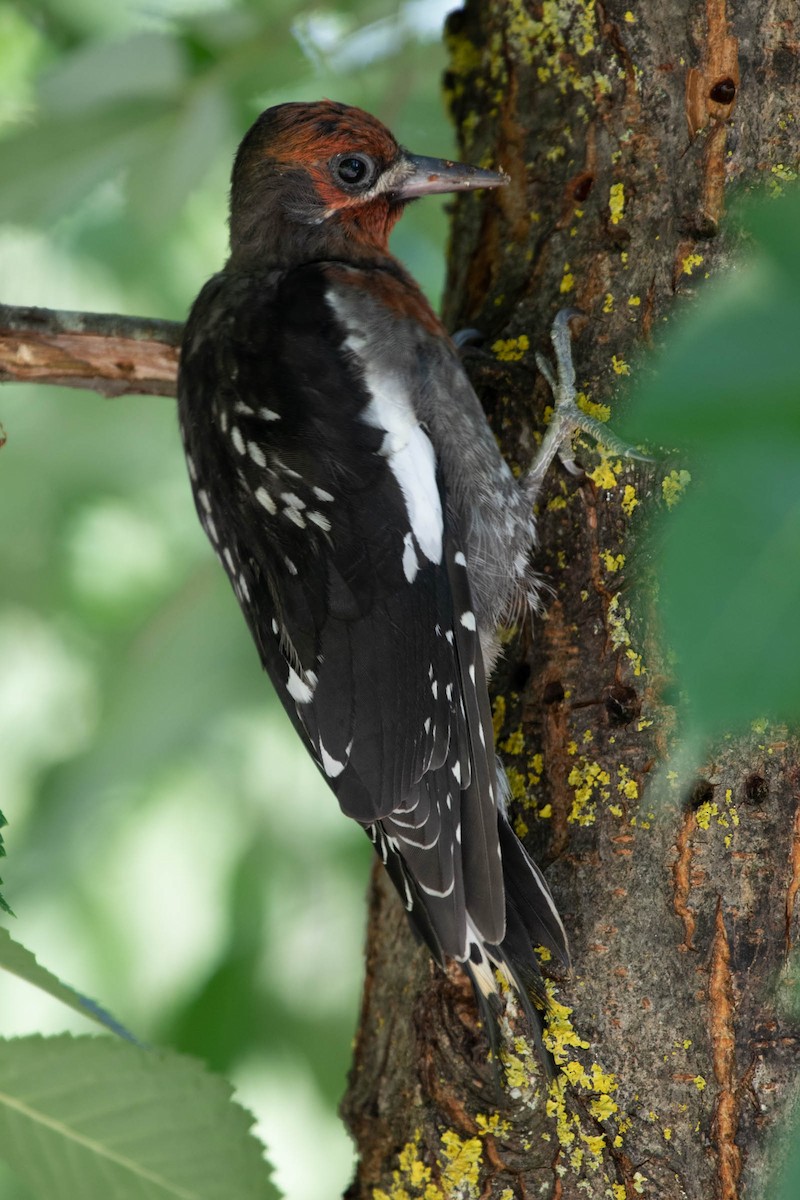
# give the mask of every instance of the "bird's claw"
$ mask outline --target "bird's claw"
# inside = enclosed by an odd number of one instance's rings
[[[553,394],[554,404],[552,417],[538,452],[525,478],[525,486],[533,502],[537,497],[547,471],[556,455],[571,474],[577,475],[582,473],[573,455],[571,443],[573,435],[580,431],[588,434],[613,454],[651,463],[651,458],[619,438],[602,423],[579,408],[575,398],[575,372],[572,354],[569,321],[582,313],[574,308],[564,308],[558,312],[551,328],[551,340],[554,350],[555,374],[549,361],[541,354],[536,354],[537,367],[545,378]]]
[[[457,331],[452,334],[452,340],[456,347],[460,351],[470,345],[479,345],[485,340],[485,336],[480,329],[469,327]]]

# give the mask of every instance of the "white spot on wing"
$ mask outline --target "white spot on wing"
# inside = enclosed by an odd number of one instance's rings
[[[264,507],[269,514],[274,515],[277,511],[277,507],[271,496],[263,487],[259,487],[255,493],[255,497],[258,503]]]
[[[297,703],[305,704],[311,701],[313,694],[313,690],[308,683],[304,682],[296,672],[290,666],[287,681],[287,689],[289,693]]]
[[[413,583],[419,568],[419,564],[414,544],[413,535],[411,532],[407,532],[404,537],[403,565],[404,575],[409,583]]]
[[[336,778],[344,770],[346,763],[336,759],[330,755],[320,740],[319,746],[321,759],[324,772],[330,778]]]
[[[231,439],[238,453],[243,455],[245,452],[245,444],[244,439],[238,426],[232,426],[230,433]]]
[[[473,631],[476,629],[476,622],[474,613],[470,610],[468,610],[461,614],[460,621],[461,625],[467,629]]]
[[[308,520],[316,525],[324,531],[330,531],[331,527],[331,521],[321,513],[316,511],[308,511]]]
[[[316,486],[315,485],[312,489],[316,498],[324,502],[334,502],[334,496],[325,490]]]
[[[454,561],[458,566],[466,567],[466,560],[464,555],[462,551],[457,551],[454,557]]]
[[[266,467],[266,457],[260,446],[256,443],[251,441],[247,445],[247,450],[250,458],[258,467]]]
[[[421,883],[419,885],[425,893],[433,897],[440,898],[444,898],[448,896],[453,892],[455,879],[453,879],[447,888],[441,891],[430,887],[428,887]]]
[[[280,497],[281,499],[287,506],[301,510],[305,508],[305,504],[303,500],[294,493],[288,492],[283,492]]]
[[[258,411],[261,418],[267,421],[276,421],[280,420],[280,414],[266,407],[261,407]]]

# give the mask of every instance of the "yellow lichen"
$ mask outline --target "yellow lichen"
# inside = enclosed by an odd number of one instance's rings
[[[662,480],[662,494],[668,508],[673,508],[680,500],[692,477],[688,470],[672,470],[666,478]]]
[[[614,1100],[608,1095],[603,1095],[589,1102],[589,1109],[592,1115],[599,1120],[607,1120],[618,1111],[618,1106]]]
[[[493,707],[493,728],[495,741],[497,740],[505,720],[506,708],[506,702],[503,696],[498,695],[495,699]]]
[[[398,1156],[398,1168],[392,1172],[392,1184],[388,1193],[380,1188],[373,1189],[372,1200],[411,1200],[410,1187],[417,1197],[421,1196],[423,1200],[446,1200],[441,1189],[431,1182],[431,1168],[424,1163],[419,1153],[421,1131],[417,1129],[412,1140],[404,1145]]]
[[[609,573],[615,573],[625,564],[625,555],[621,553],[614,555],[609,550],[600,551],[600,557]]]
[[[613,311],[614,303],[614,299],[612,293],[608,292],[605,296],[602,308],[603,314],[608,314]]]
[[[465,1187],[476,1188],[479,1178],[479,1170],[484,1148],[479,1138],[462,1139],[453,1131],[449,1130],[442,1133],[441,1140],[443,1150],[442,1171],[442,1181],[446,1196],[457,1194],[463,1196]]]
[[[506,775],[508,780],[511,796],[518,801],[525,801],[526,797],[526,786],[524,777],[521,772],[510,766],[506,768]]]
[[[624,186],[622,181],[611,185],[609,193],[609,201],[610,219],[612,224],[616,225],[622,220],[624,215],[625,199]]]
[[[630,375],[630,365],[621,357],[613,354],[611,361],[612,368],[615,373],[619,375]]]
[[[566,294],[573,290],[575,285],[575,279],[573,274],[570,269],[570,265],[567,261],[564,265],[562,278],[559,287],[560,294]]]
[[[630,773],[628,768],[624,764],[620,764],[617,769],[618,777],[617,790],[621,793],[628,799],[637,799],[639,794],[638,785],[636,781],[630,778]]]
[[[604,799],[608,800],[609,794],[606,790],[610,784],[610,777],[600,764],[581,756],[577,763],[573,766],[568,777],[568,783],[574,790],[572,806],[567,821],[581,825],[591,825],[596,819],[596,792]]]
[[[509,1133],[511,1128],[510,1123],[505,1119],[501,1117],[499,1113],[495,1112],[489,1116],[482,1114],[477,1114],[475,1120],[482,1137],[488,1134],[497,1135],[505,1135]]]
[[[607,457],[601,457],[601,461],[595,469],[591,472],[587,473],[587,477],[593,481],[597,487],[609,490],[617,486],[617,474],[621,469],[621,464],[618,459],[614,464]]]
[[[639,503],[636,493],[635,487],[628,483],[623,490],[623,496],[621,502],[621,507],[624,513],[630,517],[634,509]]]
[[[610,406],[589,400],[584,392],[578,392],[575,399],[577,405],[581,410],[595,419],[603,423],[607,422],[610,418],[611,414]]]
[[[490,347],[498,360],[512,362],[521,360],[530,347],[529,337],[523,334],[516,338],[499,339]]]
[[[500,749],[506,753],[514,755],[518,755],[522,753],[524,749],[524,736],[521,728],[510,734],[508,738],[500,745]]]
[[[627,302],[629,307],[639,307],[641,304],[641,297],[637,295],[630,295]]]
[[[686,276],[691,276],[694,270],[703,263],[704,260],[702,255],[696,254],[691,254],[682,259],[682,271]]]

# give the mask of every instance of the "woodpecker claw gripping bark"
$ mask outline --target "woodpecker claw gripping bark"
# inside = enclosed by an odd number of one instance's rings
[[[498,626],[537,596],[529,559],[535,536],[532,504],[550,460],[585,421],[574,405],[566,317],[553,331],[559,379],[552,379],[556,412],[540,454],[520,486],[503,460],[453,343],[413,280],[388,251],[388,234],[409,200],[426,194],[505,185],[505,175],[407,153],[376,119],[358,109],[326,102],[282,105],[262,113],[239,147],[232,176],[229,261],[198,296],[186,326],[179,379],[180,424],[199,518],[232,584],[263,663],[299,735],[348,816],[364,826],[407,908],[410,923],[438,963],[454,957],[470,976],[497,1059],[505,987],[516,992],[543,1062],[550,1069],[541,1035],[546,996],[534,946],[568,963],[567,938],[545,879],[511,828],[506,815],[507,782],[495,757],[487,681],[499,654]]]

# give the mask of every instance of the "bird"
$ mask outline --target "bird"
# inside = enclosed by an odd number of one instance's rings
[[[415,281],[389,250],[389,234],[409,203],[430,194],[503,188],[505,173],[408,153],[378,119],[356,107],[324,100],[280,104],[261,113],[238,147],[231,178],[229,260],[204,286],[190,311],[181,347],[178,391],[180,428],[198,517],[233,587],[261,660],[290,720],[346,815],[365,829],[399,894],[414,932],[440,966],[456,960],[470,978],[495,1061],[502,1047],[501,1020],[510,990],[547,1071],[553,1065],[542,1039],[547,996],[540,965],[541,949],[568,965],[568,938],[546,880],[509,823],[509,783],[495,754],[488,682],[500,654],[499,627],[536,602],[534,502],[551,458],[566,448],[577,417],[569,385],[541,364],[557,393],[556,416],[532,469],[518,481],[504,461],[456,346]],[[568,333],[564,317],[553,334],[560,374]]]

